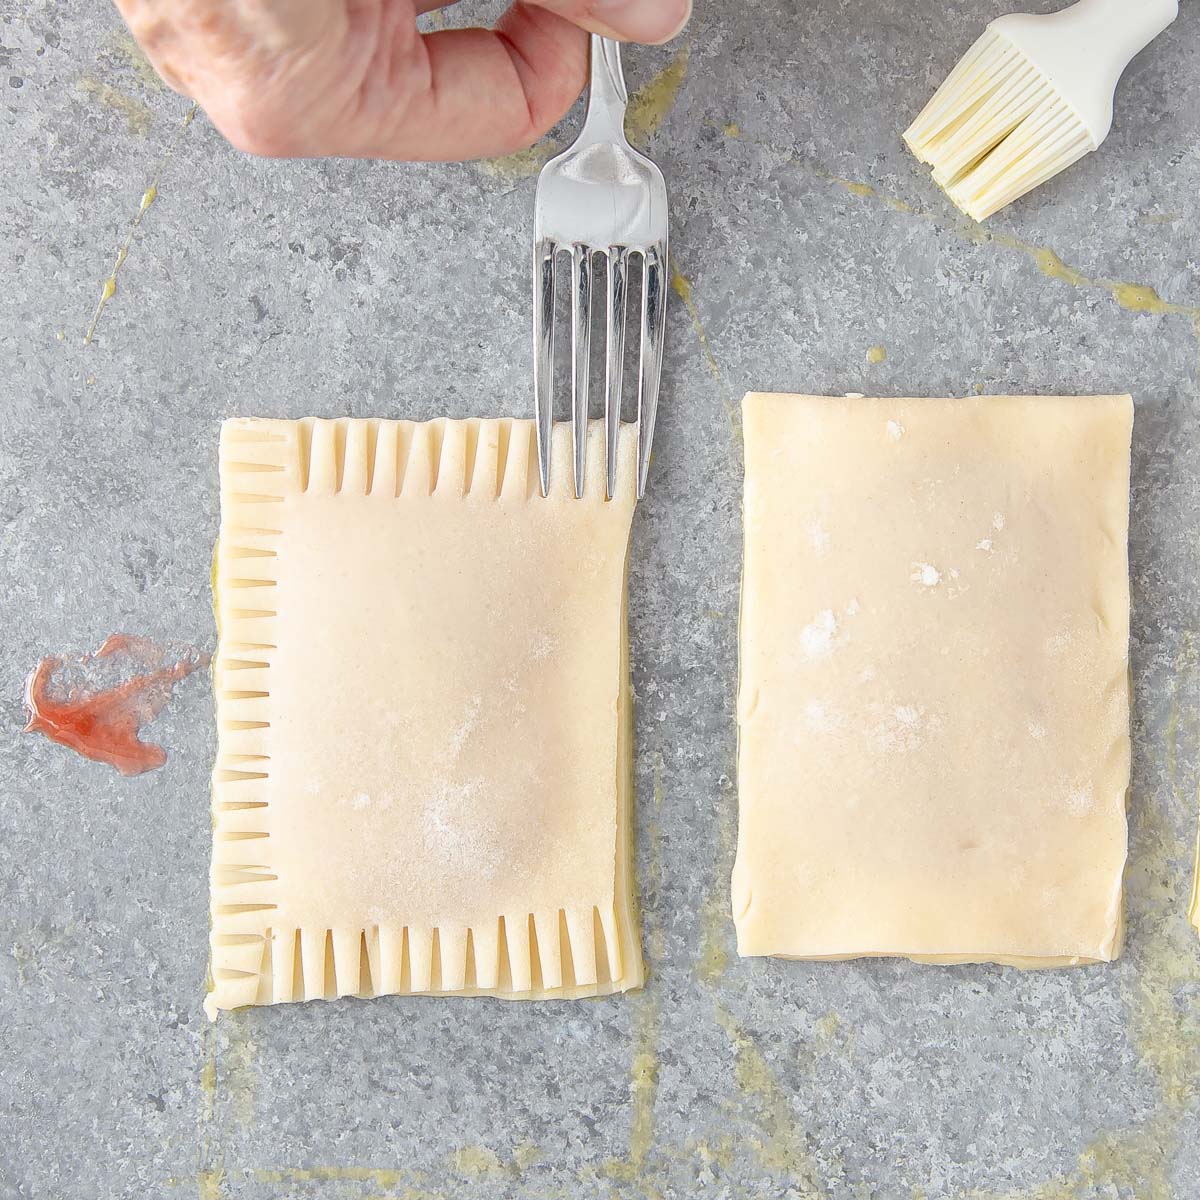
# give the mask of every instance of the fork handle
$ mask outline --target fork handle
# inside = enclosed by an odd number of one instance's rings
[[[590,76],[584,130],[603,135],[609,140],[625,142],[624,125],[628,95],[622,71],[620,44],[615,40],[592,34],[590,38]]]

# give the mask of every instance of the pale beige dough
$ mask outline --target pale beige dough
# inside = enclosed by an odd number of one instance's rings
[[[937,962],[992,961],[1044,967],[1114,959],[1120,951],[1130,755],[1128,660],[1129,610],[1127,539],[1132,404],[1129,396],[884,399],[752,394],[745,398],[745,542],[738,711],[740,833],[731,893],[740,953],[811,958],[896,955]]]
[[[214,587],[221,639],[215,669],[219,729],[212,880],[212,987],[206,1010],[334,996],[421,992],[530,998],[591,996],[638,986],[643,979],[630,876],[630,724],[625,623],[625,569],[635,487],[635,439],[622,436],[617,496],[604,500],[603,430],[590,429],[587,494],[575,500],[568,471],[558,472],[550,498],[539,496],[532,424],[524,421],[234,421],[224,424],[221,442],[222,519]],[[557,463],[570,462],[569,428],[555,431]]]

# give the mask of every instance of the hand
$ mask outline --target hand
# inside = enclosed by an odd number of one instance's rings
[[[451,160],[506,154],[531,144],[562,117],[583,88],[587,69],[585,29],[626,40],[658,43],[674,37],[690,16],[691,0],[516,0],[493,28],[418,33],[417,16],[451,0],[116,0],[117,6],[159,73],[170,86],[196,100],[223,134],[242,151],[271,156],[345,156],[416,160]]]

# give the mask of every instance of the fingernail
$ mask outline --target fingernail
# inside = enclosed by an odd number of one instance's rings
[[[605,26],[608,34],[621,39],[648,44],[658,44],[671,40],[686,26],[692,12],[692,0],[594,0],[589,10],[594,24]]]

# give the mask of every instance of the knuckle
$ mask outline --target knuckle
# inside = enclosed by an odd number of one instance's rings
[[[304,153],[305,149],[296,138],[276,126],[256,121],[240,113],[234,120],[221,122],[218,126],[228,141],[237,149],[245,153],[261,157],[274,158],[294,157]]]
[[[223,135],[235,148],[246,153],[263,157],[285,157],[301,153],[290,123],[276,106],[255,93],[234,87],[226,83],[210,90],[221,98],[207,109],[210,117]]]

